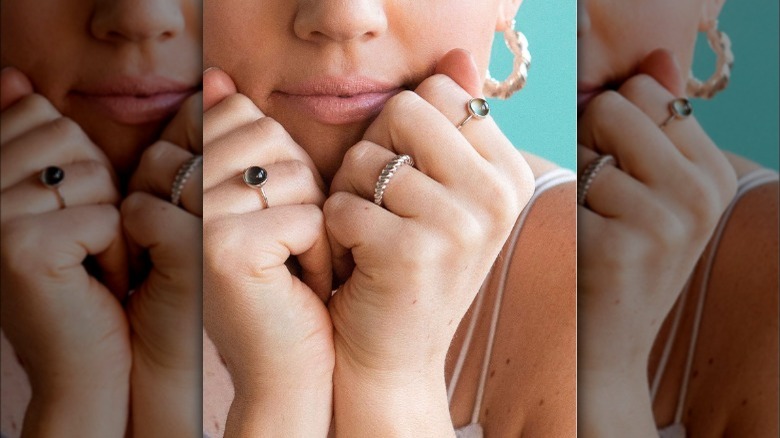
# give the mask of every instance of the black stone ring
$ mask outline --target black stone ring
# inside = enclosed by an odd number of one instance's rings
[[[39,178],[43,185],[54,192],[57,198],[60,209],[66,208],[65,202],[59,188],[63,181],[65,176],[64,170],[62,168],[55,166],[50,166],[40,171]]]
[[[268,173],[264,168],[257,166],[251,166],[243,171],[243,179],[244,183],[251,187],[259,190],[264,204],[264,209],[269,207],[268,199],[263,188],[268,178]]]

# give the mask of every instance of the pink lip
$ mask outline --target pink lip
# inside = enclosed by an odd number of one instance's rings
[[[600,85],[595,85],[582,82],[578,82],[577,93],[577,111],[578,117],[583,113],[590,101],[594,98],[599,94],[605,91],[604,87]]]
[[[286,86],[281,90],[273,92],[271,97],[283,106],[306,115],[323,124],[338,125],[354,123],[367,120],[378,115],[388,100],[405,88],[400,86],[363,77],[327,77]]]
[[[71,96],[84,103],[106,113],[110,118],[119,123],[133,125],[158,122],[172,116],[178,110],[185,99],[195,91],[196,87],[158,76],[134,77],[122,76],[99,82],[86,85],[71,92]]]

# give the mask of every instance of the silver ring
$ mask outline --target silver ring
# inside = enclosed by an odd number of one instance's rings
[[[263,187],[266,183],[268,178],[268,172],[264,168],[257,166],[250,166],[244,170],[242,177],[245,184],[251,187],[259,190],[264,204],[264,208],[269,208],[269,202]]]
[[[67,208],[63,197],[59,189],[59,187],[62,183],[65,177],[64,169],[56,166],[49,166],[41,170],[39,177],[42,184],[47,188],[53,191],[57,199],[60,209]]]
[[[414,166],[414,162],[410,155],[401,154],[389,161],[380,174],[375,186],[374,199],[374,204],[381,206],[384,193],[391,179],[400,167],[405,164],[410,166]]]
[[[202,155],[195,155],[191,157],[181,165],[173,181],[171,188],[171,201],[174,205],[179,206],[181,201],[181,196],[186,183],[194,171],[196,167],[202,163]]]
[[[663,128],[667,125],[673,120],[680,119],[684,119],[690,116],[693,112],[693,108],[689,100],[685,98],[677,98],[670,102],[668,106],[670,114],[668,118],[664,122],[660,124],[660,128]]]
[[[481,98],[472,98],[467,102],[466,107],[469,114],[467,116],[461,123],[456,126],[459,131],[470,120],[475,117],[478,119],[483,119],[487,117],[490,111],[490,108],[486,100]]]
[[[580,205],[585,206],[587,193],[597,175],[603,168],[606,164],[614,164],[615,160],[613,156],[608,154],[597,157],[588,164],[579,178],[577,188],[577,203]]]

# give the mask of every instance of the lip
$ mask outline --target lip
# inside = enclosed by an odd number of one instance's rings
[[[197,87],[159,76],[146,76],[140,77],[120,76],[76,88],[70,93],[72,97],[81,102],[107,114],[112,119],[121,124],[134,125],[158,122],[174,115],[186,98],[196,91]]]
[[[606,90],[605,86],[592,84],[584,82],[578,82],[577,89],[577,110],[578,118],[583,113],[590,101],[598,95]]]
[[[365,77],[324,77],[313,80],[292,84],[272,93],[271,98],[284,106],[301,113],[321,123],[331,125],[341,125],[365,121],[379,114],[388,100],[406,88],[398,85]]]

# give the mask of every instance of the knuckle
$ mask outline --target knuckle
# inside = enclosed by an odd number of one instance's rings
[[[250,98],[242,94],[234,94],[222,100],[224,101],[220,104],[226,107],[227,112],[249,118],[259,118],[263,117],[263,114]]]
[[[251,125],[258,135],[263,138],[271,138],[275,139],[286,138],[288,134],[284,127],[276,120],[270,117],[263,117],[256,120]]]
[[[435,74],[425,79],[417,88],[416,93],[422,96],[430,96],[439,93],[443,90],[448,90],[454,88],[455,84],[453,80],[444,74]]]
[[[44,114],[50,117],[59,117],[59,113],[54,107],[49,100],[42,95],[37,93],[35,94],[31,94],[21,99],[17,104],[23,112],[32,112]]]
[[[362,140],[353,146],[346,152],[343,163],[350,168],[360,168],[362,163],[364,163],[377,145],[366,140]]]
[[[657,82],[650,76],[646,74],[639,74],[632,77],[620,87],[620,94],[622,94],[631,100],[646,95],[648,91],[658,86]]]
[[[413,108],[420,104],[421,98],[418,94],[410,90],[403,90],[388,100],[385,106],[385,110],[392,114],[404,114]]]
[[[85,136],[80,126],[76,122],[69,118],[65,117],[61,117],[52,121],[48,126],[49,132],[58,139],[63,139],[68,138],[73,139],[77,139]]]

